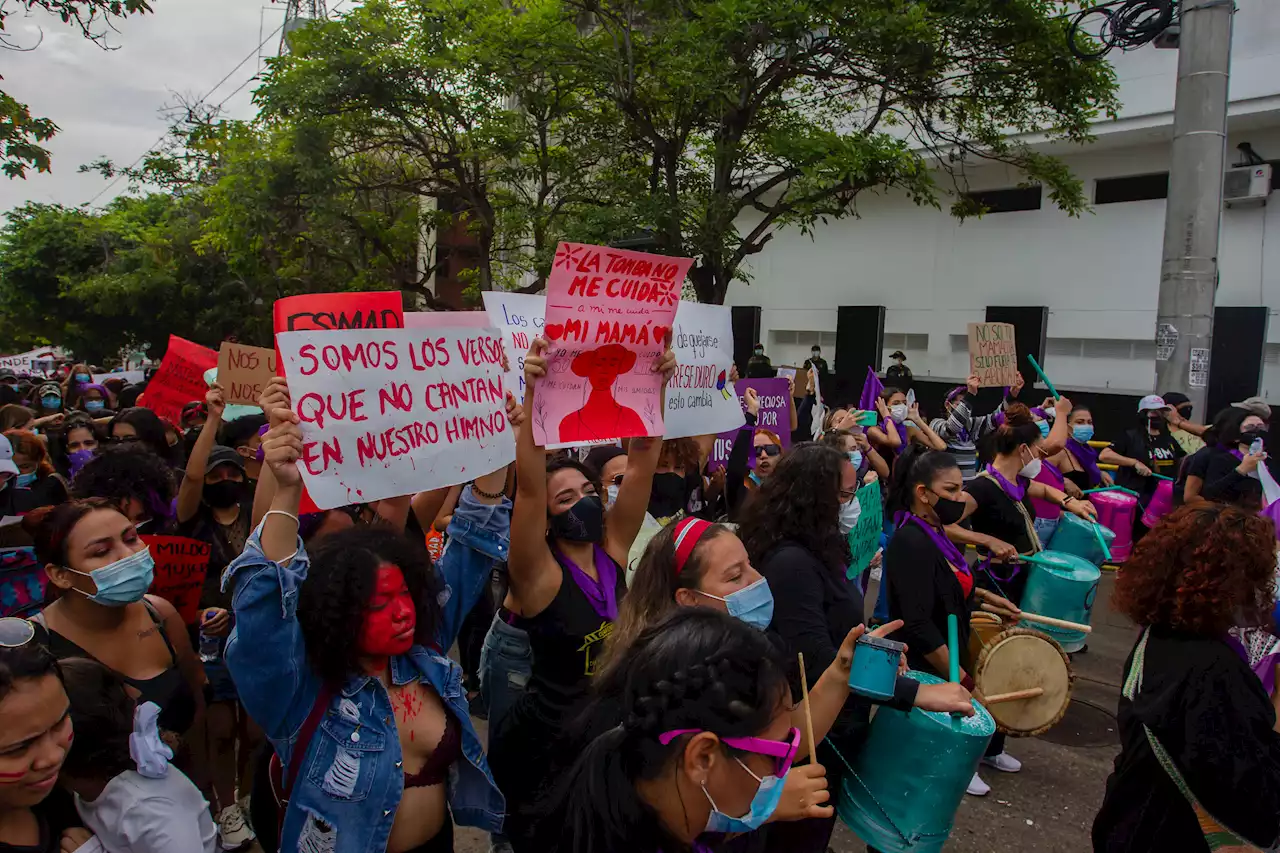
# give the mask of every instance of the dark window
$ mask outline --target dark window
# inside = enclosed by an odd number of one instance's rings
[[[1038,185],[1030,187],[972,192],[965,194],[966,200],[985,213],[1001,213],[1036,210],[1040,210],[1042,203],[1042,187]]]
[[[1099,205],[1147,200],[1167,199],[1169,176],[1167,172],[1145,175],[1096,180],[1094,204]]]

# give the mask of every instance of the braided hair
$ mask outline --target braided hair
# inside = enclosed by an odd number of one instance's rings
[[[636,793],[635,784],[665,776],[674,782],[673,763],[678,761],[691,736],[676,737],[664,746],[659,739],[664,732],[681,729],[712,732],[722,738],[759,736],[790,704],[790,693],[782,657],[765,634],[728,615],[709,608],[679,607],[663,620],[641,632],[624,652],[619,664],[597,676],[594,686],[597,695],[578,720],[577,731],[603,732],[590,741],[557,788],[550,813],[558,830],[558,853],[594,853],[601,850],[660,850],[675,853],[688,847],[664,828],[656,812]]]

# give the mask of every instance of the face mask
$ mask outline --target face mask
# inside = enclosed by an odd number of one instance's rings
[[[1250,445],[1255,441],[1263,441],[1265,445],[1267,433],[1261,430],[1252,429],[1241,434],[1241,444]]]
[[[965,511],[965,503],[962,501],[950,499],[934,493],[936,500],[932,507],[941,525],[945,526],[957,523],[962,519]]]
[[[680,474],[673,472],[654,474],[648,508],[650,513],[656,519],[669,518],[684,508],[684,477]]]
[[[770,775],[763,778],[758,777],[740,760],[735,757],[742,768],[760,783],[747,814],[740,817],[732,817],[720,811],[703,783],[702,789],[712,807],[706,828],[706,832],[725,833],[737,833],[754,831],[764,824],[777,808],[783,789],[783,785],[786,774],[781,777]]]
[[[603,537],[604,509],[601,499],[595,495],[585,495],[568,509],[550,517],[550,527],[552,535],[556,538],[579,542],[600,542]]]
[[[91,449],[81,449],[68,454],[69,469],[73,476],[90,460],[94,457],[95,451]]]
[[[1177,409],[1178,413],[1185,419],[1190,419],[1192,415],[1193,411],[1192,405],[1187,407]]]
[[[854,449],[856,450],[848,451],[847,455],[851,463],[855,470],[859,470],[863,462],[863,455],[860,450]]]
[[[1162,417],[1155,417],[1153,418],[1148,418],[1148,425],[1151,431],[1159,431],[1166,420]]]
[[[27,474],[19,474],[16,479],[17,484],[19,487],[26,488],[36,481],[38,472],[34,472]]]
[[[892,419],[896,424],[900,424],[906,419],[908,412],[908,407],[904,404],[898,404],[890,407],[890,415]]]
[[[61,405],[61,398],[56,396],[46,396],[41,398],[41,402],[44,409],[58,409]]]
[[[1042,438],[1047,438],[1050,432],[1050,424],[1046,421],[1040,421],[1036,423]]]
[[[617,499],[620,488],[618,485],[609,485],[606,490],[607,492],[607,498],[606,509],[612,508]]]
[[[754,355],[759,356],[763,355],[764,351],[763,348],[757,348],[753,350]]]
[[[105,402],[101,400],[85,400],[85,410],[89,412],[97,412],[102,411],[105,407]]]
[[[230,480],[223,480],[216,483],[204,485],[202,492],[203,501],[209,506],[218,509],[230,508],[240,502],[243,494],[243,483]]]
[[[842,534],[846,535],[854,529],[860,516],[860,505],[856,497],[841,504],[838,522]]]
[[[766,578],[760,580],[723,598],[697,590],[700,595],[724,602],[730,615],[760,630],[764,630],[771,622],[774,610],[774,600]]]
[[[1094,437],[1094,427],[1091,423],[1086,425],[1079,425],[1073,428],[1072,434],[1074,439],[1081,443],[1086,443]]]
[[[1019,476],[1032,480],[1042,471],[1043,462],[1039,457],[1035,457],[1023,466],[1019,472]]]
[[[82,384],[89,383],[92,377],[88,374],[81,374],[77,373],[74,377],[75,381]]]
[[[108,607],[120,607],[141,600],[153,582],[154,562],[148,547],[134,554],[87,573],[67,568],[73,573],[92,578],[97,588],[96,594],[81,593],[94,602]]]
[[[402,571],[397,566],[383,565],[377,569],[373,598],[366,610],[357,640],[359,651],[365,655],[390,657],[407,653],[412,648],[416,623],[416,612],[413,601],[406,587]]]
[[[811,351],[811,356],[814,358],[819,358],[820,356],[820,350],[815,349]]]

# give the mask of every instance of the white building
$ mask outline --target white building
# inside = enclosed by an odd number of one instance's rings
[[[1043,305],[1049,308],[1046,360],[1055,383],[1064,389],[1149,394],[1154,381],[1154,337],[1165,209],[1160,176],[1169,170],[1177,52],[1148,46],[1129,53],[1113,52],[1108,58],[1116,70],[1123,109],[1117,120],[1097,124],[1092,146],[1055,150],[1083,182],[1094,211],[1072,219],[1043,197],[1037,209],[992,214],[960,223],[945,212],[917,207],[903,197],[863,195],[858,201],[862,217],[819,226],[813,239],[793,229],[780,233],[751,262],[752,284],[733,284],[725,304],[761,306],[761,337],[774,363],[801,363],[816,340],[834,364],[837,305],[885,305],[885,355],[901,348],[918,379],[962,380],[968,369],[966,323],[984,321],[987,305]],[[1237,144],[1247,142],[1268,161],[1280,161],[1280,1],[1236,0],[1227,163],[1238,162]],[[1280,399],[1280,252],[1280,205],[1253,205],[1223,211],[1218,306],[1267,306],[1271,309],[1263,386],[1273,404]],[[1000,164],[986,164],[967,170],[972,191],[1016,188],[1021,177]],[[1109,195],[1158,197],[1106,203]]]

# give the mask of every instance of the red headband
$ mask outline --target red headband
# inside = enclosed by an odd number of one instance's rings
[[[688,517],[677,523],[674,536],[675,552],[675,572],[677,576],[683,569],[693,551],[704,534],[712,525],[712,523],[695,517]]]

